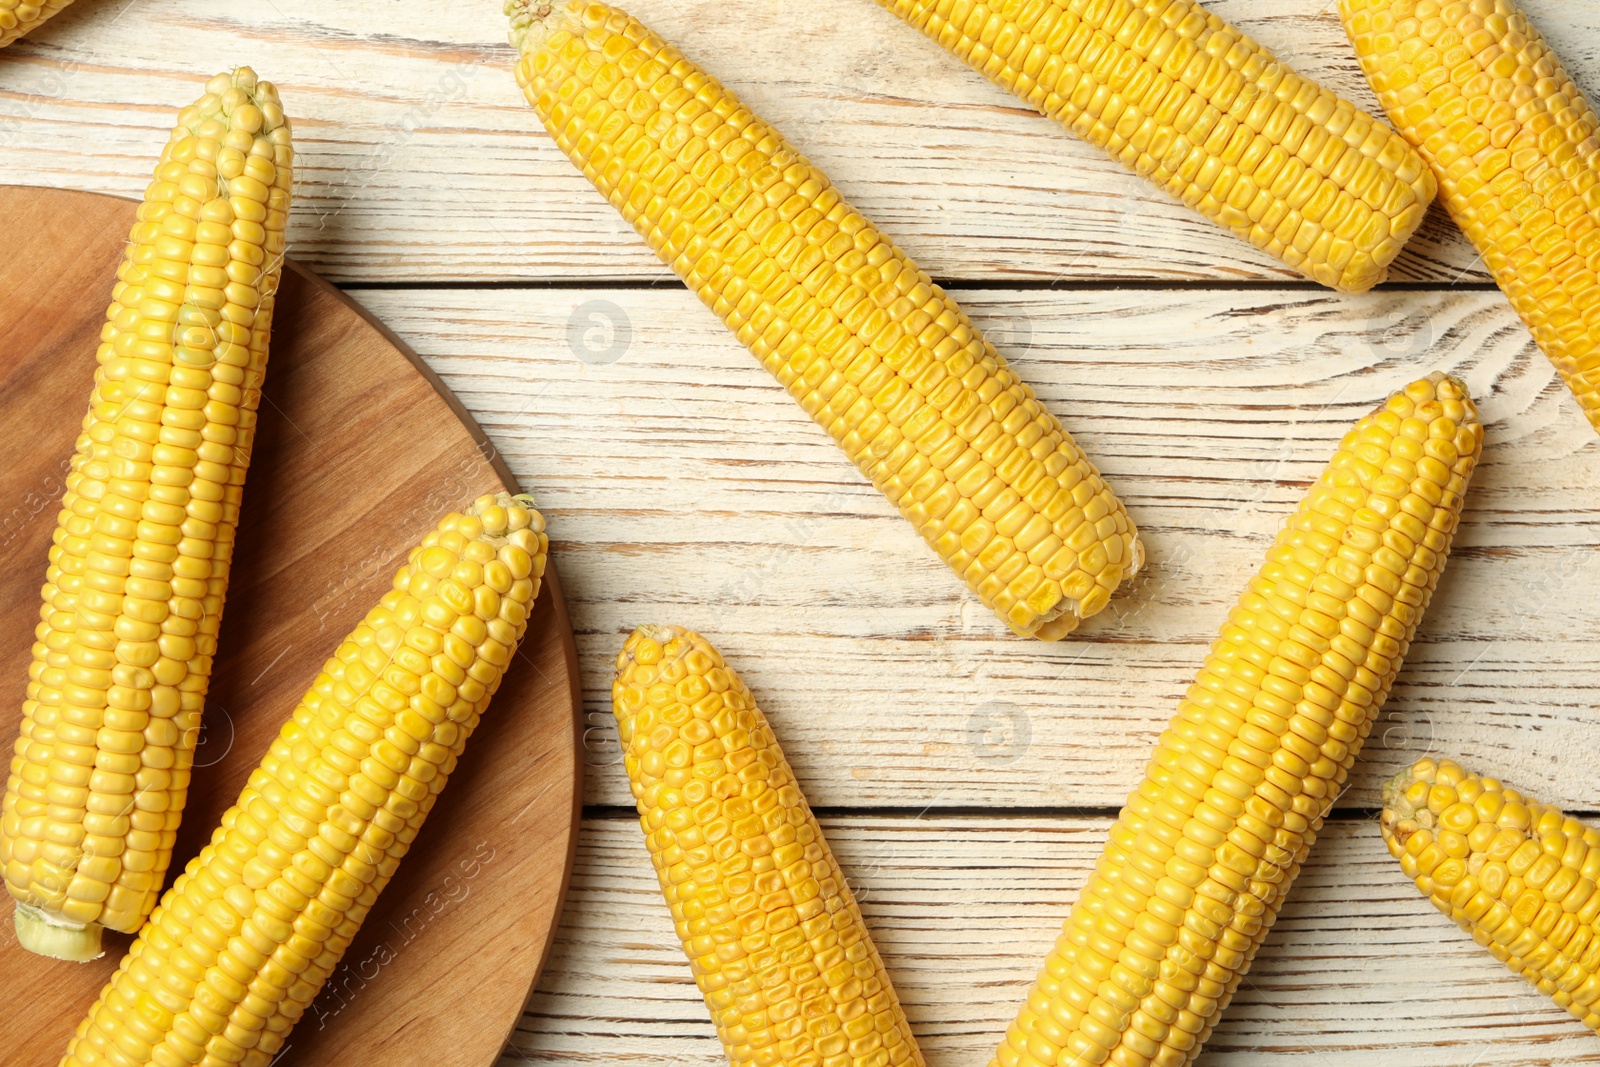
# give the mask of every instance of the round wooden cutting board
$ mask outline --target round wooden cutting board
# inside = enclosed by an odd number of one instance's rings
[[[271,355],[216,664],[173,874],[197,852],[326,658],[387,587],[407,550],[448,510],[515,482],[483,433],[420,361],[337,290],[290,262],[278,298]],[[292,1034],[279,1063],[296,1067],[488,1067],[516,1024],[549,947],[572,863],[581,786],[577,746],[580,698],[573,639],[553,568],[537,604],[523,647],[426,826],[327,986]],[[136,203],[92,194],[0,186],[0,227],[8,249],[0,261],[0,742],[8,754],[17,732],[41,584],[64,472],[89,396],[99,332]],[[8,1067],[51,1067],[132,938],[107,934],[105,958],[83,965],[47,960],[22,951],[12,934],[10,898],[0,892],[0,1061]]]

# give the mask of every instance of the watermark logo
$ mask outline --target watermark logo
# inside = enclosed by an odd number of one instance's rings
[[[222,761],[230,751],[236,735],[234,723],[226,709],[221,707],[212,707],[203,711],[194,741],[192,766],[197,769],[214,766]]]
[[[1020,356],[1028,352],[1033,342],[1034,333],[1032,317],[1019,309],[1007,309],[985,314],[981,328],[984,336],[997,351],[1008,358]]]
[[[632,341],[632,324],[626,312],[616,303],[607,299],[596,298],[586,301],[576,306],[569,317],[566,334],[569,349],[583,363],[593,365],[605,365],[617,362],[628,352]]]
[[[586,711],[585,716],[585,726],[582,738],[584,764],[590,767],[606,767],[622,763],[623,757],[612,714],[604,712]]]
[[[1383,727],[1380,737],[1380,747],[1385,751],[1413,762],[1431,755],[1435,749],[1434,726],[1430,715],[1424,711],[1418,713],[1421,718],[1393,720]]]
[[[1371,351],[1381,359],[1411,360],[1423,356],[1434,344],[1433,318],[1425,311],[1405,302],[1397,302],[1375,312],[1367,321],[1364,333]]]
[[[976,758],[1000,766],[1007,766],[1015,763],[1023,757],[1031,747],[1032,735],[1031,718],[1026,711],[1017,705],[1006,701],[987,702],[975,710],[969,718],[966,729],[966,738],[969,749]]]

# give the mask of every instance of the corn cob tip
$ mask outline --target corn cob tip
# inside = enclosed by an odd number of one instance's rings
[[[1389,416],[1395,419],[1394,429],[1398,429],[1404,419],[1419,419],[1425,429],[1422,440],[1442,430],[1444,425],[1435,421],[1442,418],[1455,425],[1454,444],[1459,454],[1476,456],[1481,449],[1483,429],[1478,411],[1465,384],[1458,377],[1439,371],[1435,371],[1406,385],[1377,406],[1362,424],[1371,419]]]
[[[1436,803],[1444,799],[1445,794],[1434,792],[1434,786],[1444,786],[1451,790],[1470,775],[1457,763],[1449,759],[1439,760],[1424,757],[1387,781],[1382,788],[1383,807],[1379,817],[1380,830],[1392,854],[1397,856],[1404,851],[1410,838],[1419,831],[1435,829],[1443,806]]]
[[[1600,829],[1504,785],[1500,780],[1470,772],[1453,761],[1423,759],[1390,782],[1385,792],[1384,837],[1402,872],[1437,910],[1448,916],[1493,955],[1592,1030],[1600,1031],[1600,978],[1596,974],[1597,917],[1600,913],[1600,892],[1593,877],[1600,852]]]
[[[511,539],[511,535],[518,531],[531,528],[537,536],[545,531],[543,516],[536,510],[533,494],[503,492],[481,495],[465,510],[463,518],[477,521],[481,529],[473,528],[464,532],[471,539],[481,535],[497,548]]]
[[[701,669],[726,666],[720,654],[712,644],[700,634],[681,626],[645,624],[635,628],[626,639],[616,661],[613,682],[613,710],[622,747],[626,751],[634,735],[636,714],[644,707],[640,686],[642,679],[646,684],[659,676],[673,674],[681,679],[685,667],[692,666]],[[632,785],[637,796],[639,785],[635,781]],[[662,666],[670,661],[677,667]]]
[[[1383,807],[1379,816],[1380,831],[1392,850],[1396,844],[1403,847],[1405,843],[1418,827],[1414,820],[1417,810],[1405,794],[1414,780],[1414,768],[1409,768],[1384,782],[1382,789]]]
[[[506,0],[503,8],[504,14],[512,20],[509,35],[510,43],[524,52],[533,50],[562,22],[570,18],[576,21],[576,15],[581,9],[581,3],[564,3],[560,0]]]
[[[623,751],[627,751],[635,731],[635,717],[646,705],[641,685],[648,686],[659,677],[674,674],[679,681],[684,675],[684,668],[692,664],[698,668],[723,667],[724,663],[714,646],[701,635],[682,626],[645,624],[635,628],[626,639],[616,661],[613,682],[613,710]],[[637,798],[641,787],[630,770],[630,782]],[[677,667],[662,666],[670,661]]]
[[[660,662],[663,657],[666,646],[676,639],[699,639],[699,635],[682,626],[647,624],[635,628],[627,638],[616,662],[616,676],[620,677],[634,664],[650,665]]]
[[[1462,379],[1448,372],[1436,370],[1406,387],[1405,392],[1416,390],[1437,395],[1440,399],[1462,401],[1469,406],[1471,418],[1476,419],[1476,410],[1471,405],[1470,391]]]
[[[646,624],[635,628],[633,633],[641,638],[652,640],[660,643],[664,643],[674,638],[688,635],[693,632],[684,627],[676,625]]]
[[[292,129],[288,118],[283,111],[278,90],[272,82],[261,80],[252,67],[242,66],[213,75],[206,83],[206,95],[180,113],[178,124],[172,135],[174,140],[195,134],[202,123],[221,118],[227,128],[253,137],[264,136],[275,145],[289,146]]]
[[[17,902],[14,914],[14,927],[19,943],[24,949],[35,954],[65,961],[83,963],[100,958],[104,954],[101,944],[102,926],[96,922],[82,925],[55,919],[42,910]]]

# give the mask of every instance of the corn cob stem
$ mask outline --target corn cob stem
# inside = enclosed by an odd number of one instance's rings
[[[1341,0],[1340,12],[1363,69],[1392,121],[1436,173],[1444,205],[1477,249],[1494,278],[1577,399],[1587,419],[1600,431],[1600,162],[1600,119],[1527,17],[1510,0]]]
[[[1503,786],[1498,780],[1469,773],[1451,760],[1422,759],[1385,785],[1380,827],[1389,850],[1425,897],[1496,957],[1591,1029],[1600,1032],[1600,836],[1600,830]]]
[[[996,83],[1216,223],[1307,276],[1334,288],[1358,293],[1385,279],[1389,264],[1421,222],[1435,193],[1434,178],[1415,152],[1381,122],[1295,72],[1250,38],[1191,0],[1040,0],[1026,4],[986,0],[878,0],[882,5]]]
[[[1437,375],[1413,383],[1355,426],[1285,526],[1221,632],[1112,831],[1104,853],[993,1062],[1001,1067],[1071,1067],[1109,1062],[1124,1067],[1175,1067],[1192,1062],[1258,950],[1389,690],[1443,567],[1483,433],[1461,383]]]
[[[73,0],[0,0],[0,47],[6,46],[30,32],[70,5]]]
[[[626,766],[650,854],[686,954],[732,1064],[886,1067],[924,1063],[856,902],[769,726],[746,686],[705,638],[678,627],[642,627],[631,634],[618,658],[613,700]]]
[[[61,1067],[133,1067],[178,1065],[266,1067],[329,975],[409,848],[497,687],[523,633],[544,572],[547,549],[543,520],[527,496],[483,496],[464,514],[447,514],[410,554],[388,591],[329,659],[206,846],[168,891],[73,1039]]]
[[[551,135],[589,179],[916,527],[926,541],[1015,632],[1054,641],[1103,608],[1123,578],[1138,570],[1143,557],[1133,524],[1092,463],[947,294],[834,190],[828,179],[730,93],[636,19],[603,4],[508,0],[513,40],[522,50],[516,77]]]
[[[21,946],[32,953],[70,962],[88,962],[102,956],[100,926],[96,924],[85,925],[63,921],[56,913],[36,908],[18,901],[14,905],[14,928]]]
[[[212,78],[202,99],[182,111],[141,205],[107,313],[90,407],[72,457],[48,568],[22,719],[0,815],[0,873],[18,904],[15,922],[20,943],[34,951],[80,961],[97,956],[102,927],[133,933],[155,905],[180,819],[218,632],[267,354],[292,178],[290,131],[273,86],[243,68]]]

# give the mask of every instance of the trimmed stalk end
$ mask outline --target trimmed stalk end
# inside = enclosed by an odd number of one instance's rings
[[[82,925],[61,920],[37,908],[18,902],[15,909],[14,926],[20,944],[30,952],[51,958],[80,963],[89,962],[102,956],[101,937],[102,927],[97,923]]]
[[[509,40],[513,46],[524,52],[533,51],[552,30],[558,8],[564,6],[560,0],[506,0],[503,11],[510,20]]]

